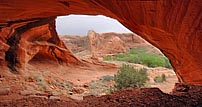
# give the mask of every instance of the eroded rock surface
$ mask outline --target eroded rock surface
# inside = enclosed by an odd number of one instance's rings
[[[202,84],[202,57],[200,57],[202,53],[202,49],[201,45],[202,39],[201,40],[202,30],[202,2],[199,0],[183,0],[185,1],[177,0],[144,1],[122,0],[110,0],[106,1],[100,0],[76,0],[72,1],[64,0],[53,0],[49,1],[37,0],[32,1],[24,0],[1,0],[0,7],[0,45],[1,43],[0,52],[0,57],[1,65],[8,63],[11,69],[16,70],[11,66],[17,66],[18,62],[22,66],[23,61],[19,60],[15,55],[19,56],[17,51],[23,52],[19,47],[21,38],[23,33],[29,29],[37,27],[36,25],[41,26],[45,24],[49,24],[53,21],[43,21],[46,20],[54,20],[50,17],[55,16],[73,14],[102,14],[111,17],[115,18],[118,20],[132,31],[136,33],[160,49],[170,60],[172,64],[179,79],[183,82],[193,84]],[[70,54],[71,58],[67,60],[78,64],[78,60]],[[57,48],[54,56],[60,56],[59,53],[62,54],[63,53],[58,50],[62,50]],[[51,46],[44,46],[48,51],[47,47]],[[24,56],[21,53],[20,58]],[[65,59],[60,57],[59,57],[61,59]],[[55,57],[57,60],[59,59]]]
[[[37,61],[42,60],[52,60],[57,62],[60,64],[67,64],[78,65],[82,63],[70,52],[59,38],[56,32],[55,27],[55,19],[54,17],[52,18],[38,19],[31,21],[19,22],[11,24],[11,26],[6,27],[2,28],[0,33],[2,38],[3,39],[0,39],[7,48],[2,51],[1,58],[1,65],[3,65],[7,64],[7,65],[11,70],[12,71],[17,73],[16,67],[17,68],[25,68],[26,64],[33,60]]]

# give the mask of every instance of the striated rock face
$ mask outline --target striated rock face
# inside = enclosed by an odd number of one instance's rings
[[[22,35],[25,31],[25,29],[30,29],[37,26],[33,26],[36,20],[40,21],[47,20],[51,17],[55,16],[73,14],[101,14],[118,19],[118,20],[132,31],[136,33],[160,49],[170,60],[172,64],[179,79],[183,82],[193,84],[202,84],[202,57],[200,57],[202,53],[202,49],[201,45],[202,39],[201,40],[202,30],[202,2],[199,0],[170,0],[148,1],[136,1],[130,0],[126,1],[118,0],[110,0],[106,1],[100,0],[53,0],[49,1],[37,0],[1,0],[0,7],[0,48],[0,57],[1,65],[7,62],[12,64],[9,65],[15,65],[16,61],[16,57],[17,53],[13,52],[17,48],[12,44],[19,44],[20,42],[18,37],[13,35]],[[29,23],[33,23],[28,26],[24,27],[23,26]],[[14,37],[14,40],[11,38]]]
[[[15,23],[8,27],[5,27],[1,29],[1,37],[5,37],[1,39],[4,43],[2,44],[6,46],[6,50],[0,51],[4,54],[1,54],[1,65],[6,64],[11,70],[12,71],[17,73],[17,69],[15,68],[25,68],[25,65],[30,62],[29,61],[33,60],[37,61],[42,60],[52,60],[59,63],[60,64],[76,64],[78,65],[82,63],[75,57],[73,55],[65,46],[58,36],[55,29],[55,20],[54,16],[53,18],[47,18],[38,20],[30,21]]]
[[[60,36],[60,38],[64,43],[67,47],[69,49],[74,53],[83,52],[81,51],[89,50],[89,46],[87,42],[88,40],[89,39],[85,36],[71,35],[63,35],[65,36]]]
[[[92,54],[105,54],[120,53],[126,52],[128,50],[125,44],[119,37],[112,35],[110,35],[114,37],[100,35],[93,31],[89,31],[87,36],[88,38],[89,43],[88,41],[89,46],[88,44],[90,50]]]
[[[95,53],[97,52],[99,54],[108,54],[121,53],[126,52],[130,49],[135,48],[144,48],[153,53],[161,54],[161,52],[150,44],[137,35],[132,33],[115,33],[111,32],[107,33],[97,34],[97,33],[93,31],[89,31],[88,35],[87,35],[89,39],[92,43],[89,44],[89,46],[92,46],[91,50]],[[94,41],[90,38],[94,38],[95,39]]]

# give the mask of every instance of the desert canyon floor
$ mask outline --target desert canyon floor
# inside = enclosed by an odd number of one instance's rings
[[[77,49],[75,54],[83,63],[83,65],[75,66],[71,66],[62,65],[50,60],[33,58],[26,66],[21,74],[14,74],[10,72],[8,68],[1,69],[0,80],[0,107],[30,107],[34,106],[39,107],[78,107],[124,107],[145,106],[152,107],[161,106],[168,107],[172,106],[201,107],[202,103],[202,87],[198,88],[198,87],[177,83],[178,81],[174,71],[171,69],[160,67],[151,68],[140,64],[126,63],[137,68],[147,68],[147,72],[149,76],[150,80],[147,84],[147,88],[119,90],[110,94],[107,89],[114,82],[110,81],[104,83],[100,83],[101,79],[106,76],[112,77],[125,62],[115,61],[103,61],[103,55],[119,53],[119,49],[122,49],[123,53],[129,47],[126,46],[134,46],[131,48],[139,47],[143,47],[156,54],[162,54],[152,46],[143,41],[137,37],[132,37],[135,39],[136,43],[127,42],[128,44],[124,41],[130,41],[131,34],[126,34],[130,36],[123,36],[126,38],[119,38],[120,35],[112,33],[108,34],[104,34],[101,36],[90,30],[90,37],[100,41],[101,44],[110,44],[112,42],[118,43],[117,47],[107,47],[108,45],[104,48],[99,46],[100,44],[94,44],[93,39],[90,39],[92,45],[85,45],[75,46],[81,43],[86,44],[85,42],[79,42],[83,40],[86,41],[86,38],[82,37],[77,37],[67,36],[60,37],[72,52]],[[154,78],[163,74],[166,76],[166,81],[162,83],[155,83]],[[97,53],[92,54],[92,50],[96,50]],[[115,35],[109,37],[108,35]],[[107,35],[108,39],[104,36]],[[89,48],[91,49],[89,53]]]

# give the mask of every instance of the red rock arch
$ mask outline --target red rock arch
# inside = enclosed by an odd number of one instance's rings
[[[54,16],[58,16],[72,14],[89,14],[93,15],[100,14],[117,19],[128,28],[132,31],[136,33],[160,49],[170,60],[179,79],[183,82],[193,84],[202,84],[202,57],[200,57],[202,53],[202,47],[200,46],[202,42],[202,2],[199,0],[169,0],[149,1],[117,0],[51,0],[47,1],[41,0],[1,0],[0,7],[0,45],[1,43],[0,54],[1,52],[0,59],[1,65],[6,62],[5,59],[6,53],[10,48],[7,38],[14,36],[14,32],[19,28],[35,21],[41,22]],[[30,28],[25,28],[26,30],[24,32],[18,31],[17,34],[22,33],[29,32]],[[42,24],[49,24],[53,21],[45,21],[46,23]],[[76,58],[72,57],[75,60],[72,62],[79,62]],[[46,30],[51,31],[51,28]],[[15,43],[18,44],[19,40]],[[59,50],[57,54],[60,54]],[[57,44],[56,44],[58,46],[62,46]]]

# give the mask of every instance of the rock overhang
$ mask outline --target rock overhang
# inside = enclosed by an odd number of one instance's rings
[[[202,59],[200,56],[202,53],[201,40],[202,32],[202,4],[200,0],[188,1],[171,0],[153,1],[131,1],[109,0],[105,1],[101,0],[53,0],[49,1],[39,0],[30,1],[24,0],[2,0],[0,4],[0,41],[2,48],[0,51],[0,59],[1,65],[6,65],[4,63],[15,62],[12,66],[22,66],[28,61],[24,60],[29,56],[28,47],[23,45],[23,36],[32,38],[36,35],[38,39],[35,38],[35,42],[28,43],[28,45],[35,43],[36,46],[40,45],[39,49],[46,50],[46,52],[42,54],[52,56],[52,58],[59,62],[79,64],[81,62],[69,52],[64,45],[58,38],[55,30],[54,19],[46,22],[47,26],[43,28],[45,33],[41,35],[47,39],[42,39],[43,43],[36,44],[40,38],[39,34],[29,36],[33,29],[28,27],[36,24],[35,21],[42,22],[53,17],[71,14],[88,14],[95,15],[100,14],[117,19],[128,28],[135,33],[136,33],[151,43],[162,51],[169,59],[177,75],[181,82],[192,84],[202,84]],[[5,55],[12,56],[18,56],[17,59],[15,57],[9,58]],[[37,27],[42,25],[37,25],[35,30],[41,32]],[[12,38],[12,44],[9,43],[9,38]],[[69,59],[64,57],[65,55],[69,55]],[[26,30],[22,32],[23,25]],[[9,52],[14,54],[8,55]],[[11,46],[14,42],[15,46]]]

